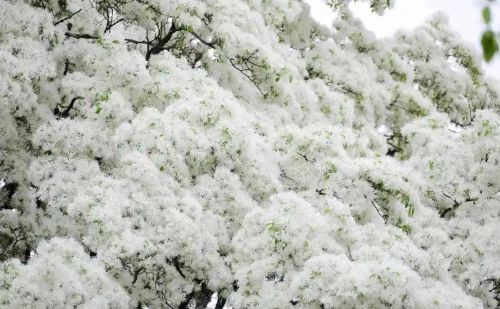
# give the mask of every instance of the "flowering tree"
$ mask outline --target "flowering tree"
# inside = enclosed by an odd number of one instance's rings
[[[331,3],[339,15],[331,30],[312,20],[306,3],[290,0],[203,1],[127,0],[0,0],[0,178],[0,305],[6,308],[381,308],[496,308],[500,301],[500,245],[498,235],[500,212],[500,85],[482,74],[479,56],[467,48],[447,26],[446,17],[437,15],[413,32],[400,32],[390,39],[378,40],[336,0]],[[389,7],[390,1],[370,1],[376,12]]]

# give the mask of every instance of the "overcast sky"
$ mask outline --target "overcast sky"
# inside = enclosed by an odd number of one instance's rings
[[[476,0],[397,0],[394,9],[389,10],[382,16],[371,13],[368,3],[363,2],[358,2],[351,5],[355,15],[363,21],[366,27],[374,32],[379,37],[389,36],[401,28],[412,29],[422,23],[437,11],[444,11],[448,16],[451,27],[466,41],[472,44],[480,52],[480,36],[484,28],[481,18],[482,3],[486,1]],[[327,7],[323,0],[306,0],[311,6],[313,16],[326,25],[330,26],[334,16],[333,12]],[[490,76],[494,76],[500,79],[500,55],[497,54],[496,58],[492,63],[484,65],[484,69]],[[498,1],[492,7],[493,28],[500,32],[500,2]]]

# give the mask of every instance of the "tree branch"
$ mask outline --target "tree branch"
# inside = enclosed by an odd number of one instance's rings
[[[377,206],[378,205],[375,201],[371,201],[371,203],[376,210],[378,214],[384,221],[384,223],[387,223],[387,216],[383,214]]]
[[[242,74],[249,80],[252,82],[252,83],[258,90],[262,96],[265,96],[265,94],[260,87],[256,80],[254,79],[253,72],[251,69],[247,68],[247,69],[239,67],[237,62],[236,62],[234,58],[228,58],[231,65]],[[251,75],[246,73],[246,71],[250,71],[252,73]]]
[[[77,33],[65,32],[65,36],[67,37],[71,37],[77,39],[98,39],[101,37],[99,36],[88,34],[81,34]]]
[[[70,64],[68,58],[66,58],[64,64],[65,66],[64,67],[63,76],[66,76],[69,70],[69,66]]]
[[[119,19],[114,22],[113,22],[106,26],[105,32],[108,31],[106,32],[110,32],[112,27],[119,23],[123,21],[125,21],[125,19],[123,18],[121,18]]]
[[[59,105],[55,107],[54,114],[58,117],[60,117],[65,118],[69,116],[69,113],[73,107],[76,100],[83,99],[83,97],[79,96],[73,98],[68,106],[61,112],[59,109]]]
[[[132,39],[125,39],[125,41],[130,43],[137,44],[150,44],[153,42],[147,41],[140,41]]]
[[[465,199],[462,203],[459,202],[453,198],[448,194],[446,192],[442,192],[443,195],[453,201],[453,206],[442,211],[441,210],[440,216],[441,218],[445,218],[448,213],[453,212],[457,209],[463,204],[468,202],[472,202],[474,203],[479,199],[475,198],[471,198],[469,197]]]
[[[153,55],[159,54],[163,49],[163,48],[170,40],[175,33],[180,30],[176,27],[176,26],[174,21],[173,20],[170,28],[167,34],[163,37],[158,39],[157,43],[149,49],[147,53],[146,54],[146,61],[149,61],[150,57]]]
[[[297,156],[298,155],[304,159],[306,161],[310,163],[313,163],[317,160],[313,159],[309,159],[305,154],[300,154],[302,153],[297,152]]]
[[[66,17],[60,20],[53,23],[54,27],[55,26],[71,18],[75,15],[81,11],[83,10],[81,9],[78,10]]]
[[[219,296],[218,297],[217,302],[214,309],[223,309],[226,302],[226,298]]]
[[[210,42],[207,41],[202,38],[195,32],[191,30],[187,29],[183,27],[179,30],[182,30],[188,32],[205,45],[211,48],[215,48],[216,46],[216,41]]]

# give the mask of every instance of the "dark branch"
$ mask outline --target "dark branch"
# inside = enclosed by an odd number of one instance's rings
[[[191,293],[187,295],[185,299],[179,304],[178,309],[187,309],[195,293],[193,292],[191,292]]]
[[[280,176],[284,178],[292,181],[298,184],[298,182],[294,179],[286,175],[285,171],[283,169],[280,174]]]
[[[198,291],[194,291],[188,294],[178,307],[178,309],[186,309],[191,307],[190,305],[193,300],[195,303],[195,308],[197,309],[206,308],[214,292],[208,289],[206,285],[207,284],[202,283],[201,285],[201,289]]]
[[[130,43],[137,44],[148,44],[148,45],[152,43],[153,42],[147,41],[140,41],[132,39],[125,39],[125,41]]]
[[[387,216],[383,214],[379,208],[381,206],[377,207],[377,203],[376,203],[373,201],[371,201],[371,203],[376,210],[378,214],[384,221],[384,223],[387,223]]]
[[[133,285],[137,282],[139,274],[140,274],[145,271],[145,269],[142,265],[141,267],[135,270],[134,272],[133,279],[131,283]]]
[[[117,24],[126,20],[123,18],[121,18],[113,22],[109,21],[107,23],[105,30],[105,32],[110,32],[112,27],[113,27]]]
[[[64,64],[65,65],[64,68],[63,76],[66,76],[69,70],[69,67],[70,63],[68,59],[66,57]]]
[[[441,210],[440,216],[441,218],[445,218],[448,213],[453,212],[457,209],[463,204],[469,202],[475,203],[478,199],[476,198],[471,198],[469,197],[465,199],[462,203],[459,202],[453,198],[448,194],[446,192],[442,192],[443,195],[453,201],[453,206],[442,211]]]
[[[226,302],[226,298],[219,296],[217,300],[217,302],[214,309],[223,309]]]
[[[1,187],[0,196],[0,198],[3,192],[2,191],[6,192],[5,200],[3,205],[0,208],[1,209],[13,209],[15,208],[11,205],[13,197],[17,190],[19,186],[18,183],[13,182],[11,183],[7,183],[2,189]]]
[[[322,196],[325,195],[326,195],[325,189],[323,188],[321,189],[316,189],[316,193],[317,193]]]
[[[174,21],[173,20],[170,28],[168,32],[165,36],[158,39],[156,43],[150,48],[146,54],[146,61],[149,61],[150,57],[153,55],[159,54],[163,49],[166,44],[170,41],[172,37],[176,32],[180,30],[176,26]]]
[[[62,113],[62,117],[66,117],[68,116],[70,111],[73,107],[76,100],[83,99],[83,97],[78,96],[74,98],[73,98],[70,103]]]
[[[193,36],[205,45],[211,48],[215,48],[216,46],[216,41],[210,42],[207,41],[202,38],[195,32],[191,30],[189,30],[185,28],[181,28],[180,30],[186,31],[193,35]]]
[[[175,256],[177,257],[171,258],[173,259],[169,259],[165,260],[170,264],[173,265],[182,278],[185,279],[186,277],[182,270],[183,264],[183,263],[179,261],[179,257]]]
[[[234,58],[228,58],[231,65],[242,74],[250,81],[251,81],[253,85],[257,88],[261,95],[265,97],[265,94],[260,87],[258,82],[256,81],[252,70],[247,67],[248,68],[245,68],[238,66],[238,61]],[[250,71],[251,73],[252,74],[248,74],[247,71]]]
[[[65,36],[68,37],[70,37],[78,39],[99,39],[100,37],[95,35],[87,34],[82,34],[67,32],[65,32]]]
[[[59,105],[55,107],[54,114],[59,117],[65,118],[69,116],[69,113],[74,106],[74,104],[77,100],[82,99],[84,98],[80,96],[78,96],[73,98],[68,106],[61,112],[59,109]]]
[[[55,26],[71,18],[75,15],[79,13],[79,12],[83,10],[81,9],[78,10],[66,17],[58,21],[54,22],[53,26],[54,25]]]
[[[298,152],[297,151],[297,155],[301,156],[302,158],[308,162],[313,163],[315,162],[315,159],[310,159],[305,155]]]

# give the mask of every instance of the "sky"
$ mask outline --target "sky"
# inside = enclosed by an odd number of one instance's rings
[[[371,12],[368,3],[364,2],[358,2],[351,4],[351,8],[356,16],[364,22],[366,28],[374,32],[377,37],[385,37],[390,36],[400,29],[413,29],[424,22],[437,11],[443,11],[448,15],[450,26],[461,36],[464,41],[469,42],[480,54],[480,36],[485,27],[482,21],[481,12],[485,0],[397,0],[394,8],[390,9],[382,17]],[[311,6],[312,15],[319,21],[326,25],[330,26],[335,16],[331,9],[327,7],[323,0],[306,0]],[[492,76],[500,79],[500,54],[497,54],[493,62],[487,64],[483,63],[483,68],[489,76]],[[492,12],[493,29],[500,32],[500,1],[497,2],[491,6]]]

